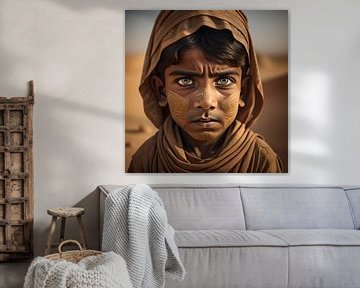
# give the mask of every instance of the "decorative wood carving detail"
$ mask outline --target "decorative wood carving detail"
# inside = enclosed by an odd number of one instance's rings
[[[25,97],[0,97],[0,262],[30,258],[33,256],[33,205],[33,157],[32,153],[33,137],[33,131],[32,120],[33,116],[34,92],[33,81],[30,81],[30,95]]]

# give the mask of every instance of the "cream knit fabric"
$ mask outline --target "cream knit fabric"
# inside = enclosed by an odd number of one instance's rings
[[[27,272],[25,279],[24,288],[87,288],[91,287],[104,288],[132,288],[132,287],[124,259],[119,255],[112,252],[108,252],[100,255],[87,257],[83,259],[77,264],[63,260],[50,260],[44,257],[38,257],[33,260]]]
[[[161,288],[165,286],[165,271],[171,274],[174,278],[182,280],[185,274],[185,272],[178,253],[178,249],[174,241],[174,229],[168,224],[166,214],[162,201],[156,192],[148,186],[144,184],[142,184],[128,186],[110,193],[105,202],[104,228],[103,232],[102,251],[113,251],[121,255],[126,261],[131,281],[134,288]]]

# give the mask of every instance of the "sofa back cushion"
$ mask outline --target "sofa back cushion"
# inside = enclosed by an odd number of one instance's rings
[[[330,229],[354,229],[354,223],[349,202],[345,192],[342,188],[332,187],[241,187],[241,196],[243,204],[247,230],[276,229],[315,229],[319,228]]]
[[[352,188],[346,189],[346,192],[351,205],[352,210],[354,218],[356,229],[360,229],[360,188],[358,187],[356,188]]]
[[[152,185],[152,189],[156,190],[163,201],[169,222],[176,230],[228,230],[245,230],[245,224],[239,187],[218,187],[213,185],[208,187],[203,185],[201,186],[158,186]]]

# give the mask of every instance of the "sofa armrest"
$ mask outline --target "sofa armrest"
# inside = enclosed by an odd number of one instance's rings
[[[105,200],[108,195],[108,192],[101,186],[99,186],[99,225],[99,250],[101,250],[102,244],[103,223],[104,221],[104,210]]]

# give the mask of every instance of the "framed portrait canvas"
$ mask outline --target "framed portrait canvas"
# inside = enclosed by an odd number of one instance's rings
[[[288,173],[288,10],[191,10],[133,11],[127,10],[126,15],[126,70],[125,74],[126,90],[125,144],[126,148],[125,166],[127,173]]]

